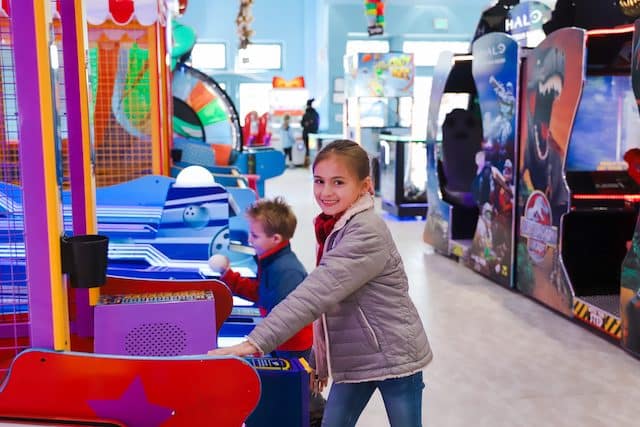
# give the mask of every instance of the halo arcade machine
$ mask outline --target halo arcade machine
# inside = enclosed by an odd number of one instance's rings
[[[471,243],[478,217],[478,207],[473,197],[472,186],[476,173],[476,153],[481,152],[482,129],[481,117],[477,102],[478,97],[477,90],[472,74],[472,55],[454,55],[450,52],[442,52],[434,71],[428,117],[426,150],[427,158],[427,194],[429,205],[423,239],[438,252],[446,256],[452,255],[462,257]]]

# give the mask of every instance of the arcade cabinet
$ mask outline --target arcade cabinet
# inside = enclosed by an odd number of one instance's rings
[[[640,187],[630,176],[623,158],[625,152],[636,145],[640,123],[631,86],[630,70],[632,26],[620,29],[586,31],[574,28],[556,30],[529,56],[524,74],[527,85],[526,121],[522,127],[520,148],[522,155],[518,204],[519,236],[517,287],[523,292],[566,315],[575,317],[616,339],[621,339],[620,310],[620,286],[622,265],[637,219]]]
[[[427,128],[427,189],[429,205],[423,238],[425,242],[433,246],[436,251],[445,255],[463,256],[471,243],[478,217],[478,208],[472,193],[473,182],[476,175],[475,157],[481,151],[482,125],[477,102],[477,91],[472,74],[472,57],[468,55],[453,55],[449,52],[442,52],[434,73]]]
[[[534,47],[545,37],[544,28],[553,26],[550,22],[555,0],[542,1],[536,0],[499,0],[483,11],[474,35],[474,41],[487,34],[496,32],[511,34],[521,46]],[[604,8],[610,8],[610,3]]]
[[[472,197],[478,208],[479,215],[470,245],[463,259],[464,264],[493,281],[504,286],[513,286],[513,230],[515,193],[514,166],[517,162],[515,146],[518,124],[517,108],[519,104],[519,69],[521,50],[518,41],[512,36],[502,33],[490,33],[476,40],[472,47],[473,57],[472,72],[478,95],[478,102],[482,118],[481,149],[475,153],[475,164],[471,167],[475,172],[471,187]]]
[[[401,136],[380,134],[380,157],[379,161],[380,171],[380,192],[382,200],[382,209],[397,217],[425,217],[427,212],[426,177],[426,145],[424,140],[413,138],[409,136]]]
[[[637,357],[640,357],[640,222],[636,222],[632,240],[627,243],[628,251],[622,265],[620,292],[620,314],[622,330],[622,346]],[[631,148],[625,152],[624,159],[627,163],[629,175],[638,183],[640,183],[640,148]],[[637,106],[640,105],[640,59],[637,54],[632,56],[631,73],[631,82]],[[632,52],[637,52],[640,45],[640,21],[636,21],[632,47]]]
[[[393,52],[387,53],[360,53],[345,57],[345,104],[344,135],[360,144],[368,152],[371,159],[372,180],[377,194],[380,190],[380,135],[406,135],[410,134],[413,91],[413,77],[415,73],[413,54]]]
[[[520,63],[525,60],[529,47],[535,47],[544,35],[542,27],[552,14],[550,8],[537,1],[525,2],[501,2],[484,14],[479,25],[481,30],[485,18],[496,25],[475,35],[471,56],[459,55],[450,60],[444,58],[442,73],[434,81],[434,87],[445,94],[433,93],[429,116],[428,139],[436,143],[427,145],[428,161],[429,211],[424,239],[442,253],[458,256],[465,265],[500,285],[511,287],[514,282],[514,226],[516,194],[516,167],[520,160],[516,148],[520,118]],[[461,97],[463,93],[469,99],[460,99],[459,110],[450,111],[449,96]]]
[[[539,1],[501,1],[493,8],[486,11],[482,18],[497,25],[485,34],[477,34],[472,46],[473,58],[472,71],[478,93],[478,99],[482,120],[482,150],[476,154],[477,173],[472,186],[472,193],[479,210],[478,219],[469,249],[464,254],[463,263],[496,283],[509,287],[514,286],[514,226],[516,194],[515,170],[519,160],[516,148],[519,124],[520,88],[520,65],[528,53],[527,48],[535,47],[544,38],[543,25],[551,17],[551,9]]]

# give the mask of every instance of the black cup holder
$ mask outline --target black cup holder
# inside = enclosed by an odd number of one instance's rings
[[[103,286],[106,282],[106,278],[108,254],[108,237],[101,235],[80,235],[76,236],[63,236],[61,239],[62,272],[69,275],[70,284],[72,288],[91,288]]]

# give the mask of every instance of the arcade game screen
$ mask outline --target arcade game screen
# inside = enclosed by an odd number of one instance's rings
[[[349,98],[347,104],[347,119],[350,126],[355,124],[354,119],[357,113],[356,108],[358,104],[359,116],[359,127],[368,128],[403,127],[411,127],[413,103],[413,97],[360,97],[358,98]]]
[[[389,126],[389,99],[381,97],[358,97],[359,104],[360,120],[360,126],[374,128]]]
[[[590,171],[621,171],[627,169],[627,164],[623,159],[625,152],[631,148],[640,147],[640,119],[631,85],[630,75],[619,75],[587,76],[583,89],[582,97],[575,118],[566,160],[566,170],[579,172]]]

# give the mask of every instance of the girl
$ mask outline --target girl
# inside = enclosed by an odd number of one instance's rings
[[[293,134],[293,131],[290,126],[290,115],[284,115],[283,118],[280,135],[283,151],[285,155],[289,160],[289,162],[292,162],[292,148],[295,143],[295,138]]]
[[[334,378],[324,413],[323,427],[353,427],[375,389],[380,389],[391,426],[421,427],[422,369],[431,361],[432,355],[419,315],[408,294],[408,282],[401,259],[387,226],[374,211],[368,155],[356,142],[338,139],[318,153],[313,165],[315,199],[323,212],[314,221],[319,245],[317,268],[249,334],[246,341],[235,346],[211,351],[217,355],[231,354],[240,356],[267,353],[315,318],[312,364],[315,369],[312,384],[313,391],[319,392],[326,386],[329,374]]]

